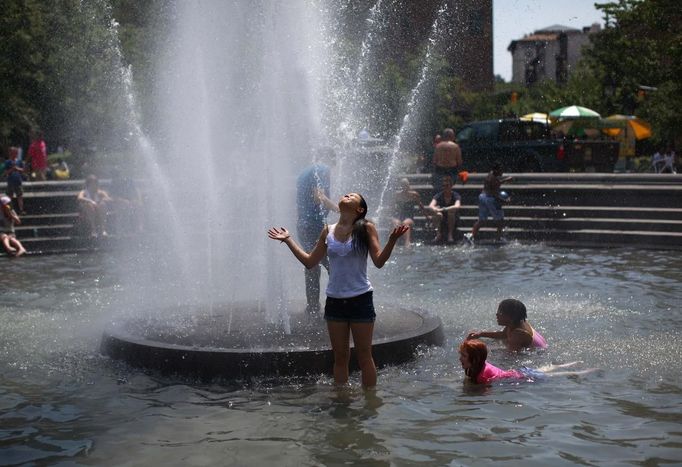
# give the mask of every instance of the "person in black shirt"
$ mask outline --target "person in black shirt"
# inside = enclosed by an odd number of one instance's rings
[[[438,192],[432,199],[430,203],[425,209],[429,214],[431,218],[433,226],[436,231],[434,242],[442,242],[445,237],[449,243],[454,242],[454,234],[457,228],[459,217],[459,211],[461,204],[461,196],[457,192],[453,190],[453,180],[451,176],[444,176],[442,179],[442,191]]]

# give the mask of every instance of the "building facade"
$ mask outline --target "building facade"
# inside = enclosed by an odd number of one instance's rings
[[[564,83],[576,67],[582,55],[583,47],[590,43],[590,35],[601,30],[601,26],[597,23],[581,30],[559,25],[555,25],[538,30],[533,33],[522,38],[511,42],[508,49],[512,55],[512,82],[519,83],[529,86],[542,81],[549,80]]]

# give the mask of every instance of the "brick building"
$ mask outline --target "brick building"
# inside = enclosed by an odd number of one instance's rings
[[[597,22],[591,26],[580,29],[571,28],[560,25],[554,25],[536,31],[532,34],[511,42],[508,48],[512,55],[512,82],[525,84],[527,86],[546,80],[552,80],[563,84],[575,68],[581,57],[583,47],[589,43],[589,36],[602,28]]]

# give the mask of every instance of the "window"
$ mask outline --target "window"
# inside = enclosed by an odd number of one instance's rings
[[[525,134],[523,139],[530,140],[537,140],[546,139],[549,135],[549,127],[543,123],[537,122],[528,122],[524,124],[523,130]]]
[[[497,124],[494,122],[480,124],[475,126],[475,132],[476,130],[475,138],[480,141],[484,141],[491,142],[496,140],[496,136]]]
[[[504,122],[500,124],[500,142],[510,142],[519,141],[525,139],[518,122]]]
[[[466,142],[471,140],[473,137],[474,133],[474,129],[471,127],[466,127],[459,131],[456,137],[458,143]]]

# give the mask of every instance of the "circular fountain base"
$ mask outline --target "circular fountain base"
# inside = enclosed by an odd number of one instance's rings
[[[134,319],[104,331],[101,346],[102,353],[116,359],[124,360],[133,366],[157,370],[164,373],[204,378],[241,379],[256,376],[287,376],[331,373],[333,361],[325,321],[320,314],[314,316],[304,313],[290,313],[287,319],[274,324],[261,324],[257,307],[242,306],[191,315],[180,314],[177,310],[141,319]],[[374,335],[373,354],[377,366],[400,364],[413,359],[419,346],[442,345],[443,335],[440,319],[420,311],[378,306]]]

